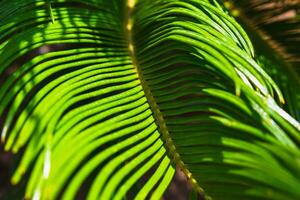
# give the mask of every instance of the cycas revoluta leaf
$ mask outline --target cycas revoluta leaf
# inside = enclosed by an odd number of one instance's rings
[[[0,88],[0,115],[5,119],[1,137],[7,151],[22,152],[22,158],[12,178],[14,184],[19,183],[24,174],[30,173],[25,197],[36,199],[74,199],[82,185],[88,185],[86,199],[122,199],[134,188],[139,188],[133,199],[159,199],[173,177],[175,166],[179,166],[199,193],[206,193],[205,198],[226,199],[298,199],[300,195],[300,161],[300,124],[281,108],[276,102],[284,103],[284,99],[277,85],[254,59],[255,54],[250,40],[238,23],[215,1],[177,0],[103,1],[95,0],[60,0],[54,1],[28,0],[17,1],[5,0],[0,2],[0,74],[2,82]],[[53,50],[36,56],[33,52],[48,44]],[[24,59],[23,64],[10,74],[15,63]]]

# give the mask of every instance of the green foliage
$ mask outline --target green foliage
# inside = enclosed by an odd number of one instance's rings
[[[287,103],[284,107],[288,110],[290,114],[298,120],[300,119],[300,69],[300,34],[299,30],[300,26],[299,13],[299,2],[288,0],[274,0],[270,1],[260,0],[241,1],[233,0],[234,4],[228,1],[224,4],[230,9],[232,13],[237,13],[237,18],[247,30],[252,40],[255,41],[254,46],[261,65],[270,75],[276,82],[281,89]]]
[[[27,182],[25,198],[40,199],[73,199],[85,189],[87,199],[123,199],[132,194],[135,199],[160,199],[172,179],[176,166],[180,167],[200,194],[205,192],[206,199],[253,199],[292,200],[300,198],[300,124],[280,106],[285,101],[278,86],[257,61],[253,47],[247,35],[241,27],[216,0],[143,0],[126,2],[121,0],[57,0],[53,1],[37,0],[1,0],[0,8],[0,115],[4,120],[1,137],[7,151],[23,154],[11,182],[18,185],[23,177]],[[46,48],[51,50],[40,54],[36,52]],[[22,63],[20,67],[15,67],[16,63]]]

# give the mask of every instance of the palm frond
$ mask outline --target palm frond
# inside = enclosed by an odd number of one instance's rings
[[[0,4],[0,76],[2,81],[0,87],[0,115],[4,120],[1,137],[7,151],[22,153],[20,162],[12,178],[12,183],[17,184],[29,173],[25,198],[42,199],[74,199],[83,185],[87,185],[86,199],[122,199],[135,189],[134,199],[160,199],[172,178],[177,165],[182,170],[199,193],[206,193],[204,198],[227,199],[296,199],[300,197],[300,173],[299,169],[300,149],[300,124],[278,105],[284,98],[276,84],[255,59],[255,51],[247,35],[241,27],[217,1],[173,0],[108,1],[104,0],[60,0],[54,1],[32,0],[13,1],[3,0]],[[53,50],[37,55],[33,53],[46,46]],[[21,61],[22,65],[14,69],[15,64]]]

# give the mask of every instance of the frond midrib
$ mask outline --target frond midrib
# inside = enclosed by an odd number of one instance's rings
[[[204,190],[200,187],[198,183],[190,171],[189,171],[180,157],[179,153],[176,150],[176,148],[168,130],[164,117],[160,110],[160,109],[152,93],[150,88],[146,82],[140,67],[138,65],[133,38],[133,32],[132,30],[134,21],[133,20],[133,11],[138,0],[127,0],[127,8],[125,20],[126,20],[125,26],[125,30],[126,38],[128,42],[128,49],[129,53],[132,63],[134,69],[142,86],[145,95],[148,102],[157,126],[161,135],[170,158],[173,160],[174,164],[180,168],[187,178],[193,187],[200,193],[204,193]]]

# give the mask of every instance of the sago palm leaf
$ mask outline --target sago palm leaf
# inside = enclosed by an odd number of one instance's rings
[[[285,101],[276,84],[256,61],[254,49],[247,35],[240,26],[216,0],[137,0],[58,0],[54,1],[34,0],[1,0],[0,5],[0,116],[4,119],[1,138],[5,145],[5,150],[23,154],[11,182],[18,185],[23,177],[27,182],[25,198],[34,199],[73,199],[82,191],[82,187],[87,188],[86,199],[160,199],[174,174],[175,167],[179,167],[186,175],[196,190],[208,199],[253,199],[292,200],[300,198],[300,124],[279,106]]]

